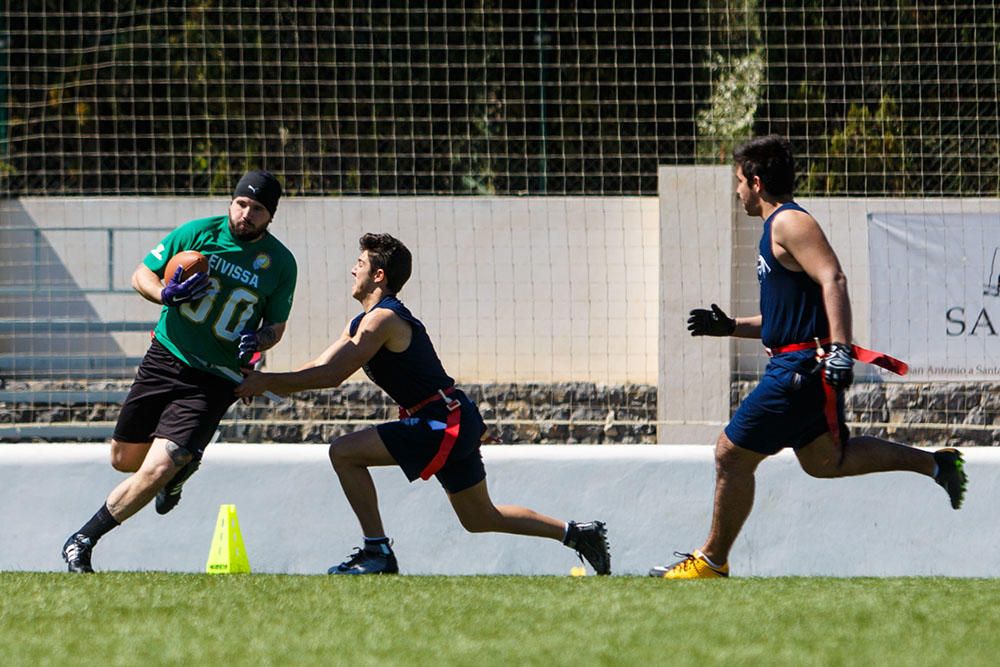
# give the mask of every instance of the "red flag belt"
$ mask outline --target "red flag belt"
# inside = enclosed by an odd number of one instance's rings
[[[411,416],[423,408],[440,400],[445,401],[446,406],[449,411],[443,436],[437,452],[420,474],[421,479],[426,480],[433,476],[443,467],[459,436],[461,418],[460,401],[456,398],[449,398],[457,389],[453,386],[446,389],[440,390],[409,408],[399,407],[400,420]]]
[[[887,354],[867,349],[857,345],[851,345],[852,356],[859,361],[877,366],[901,376],[907,375],[908,370],[908,364]],[[840,446],[840,427],[837,408],[837,391],[829,384],[824,374],[822,378],[822,384],[824,392],[824,413],[831,436],[836,444]],[[765,348],[769,356],[812,349],[816,350],[816,355],[818,362],[827,354],[823,346],[830,343],[830,338],[818,339],[809,342],[795,343],[774,348]]]
[[[887,354],[875,351],[856,345],[851,345],[852,356],[859,361],[877,366],[901,376],[908,374],[908,364]],[[811,349],[817,349],[817,358],[821,359],[825,354],[824,345],[830,344],[830,338],[824,338],[808,342],[796,343],[774,348],[765,348],[769,356]]]

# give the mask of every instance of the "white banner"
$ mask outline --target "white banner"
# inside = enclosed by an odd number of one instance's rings
[[[874,348],[907,361],[911,365],[907,380],[1000,380],[1000,215],[964,214],[890,214],[870,213],[868,217],[871,291],[872,341]],[[887,373],[885,379],[901,379]]]

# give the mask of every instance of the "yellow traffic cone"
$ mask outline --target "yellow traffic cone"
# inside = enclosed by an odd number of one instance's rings
[[[206,568],[206,573],[250,573],[250,567],[240,530],[235,505],[231,504],[222,504],[220,508]]]

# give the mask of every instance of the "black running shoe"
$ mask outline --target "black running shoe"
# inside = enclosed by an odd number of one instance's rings
[[[158,492],[155,501],[155,509],[158,514],[164,515],[172,510],[179,502],[184,483],[197,471],[200,466],[200,460],[193,459],[180,469],[166,486]]]
[[[609,575],[611,571],[611,560],[607,541],[605,524],[597,520],[585,523],[569,522],[567,533],[564,544],[576,551],[582,563],[585,559],[593,568],[598,575]]]
[[[91,538],[79,533],[70,536],[62,548],[62,556],[68,567],[68,572],[75,573],[94,573],[91,563],[93,544]]]
[[[964,471],[964,462],[961,452],[953,448],[945,448],[934,452],[934,458],[938,467],[938,471],[934,481],[945,489],[948,494],[952,508],[956,510],[961,508],[967,485],[967,477]]]
[[[337,575],[399,574],[398,566],[396,558],[390,547],[386,544],[381,551],[372,551],[362,548],[356,548],[350,557],[344,562],[328,569],[328,574]]]

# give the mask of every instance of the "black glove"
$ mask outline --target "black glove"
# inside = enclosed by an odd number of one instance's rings
[[[239,339],[238,354],[238,359],[241,365],[249,365],[251,359],[258,349],[259,345],[259,339],[256,331],[247,330],[242,332]]]
[[[196,273],[181,283],[184,268],[179,266],[160,294],[162,304],[168,306],[176,306],[186,302],[195,301],[205,296],[211,287],[210,279],[207,273]]]
[[[823,358],[825,379],[835,390],[846,390],[853,382],[853,371],[854,361],[851,346],[841,343],[831,343],[826,354]]]
[[[735,319],[731,318],[715,304],[711,304],[711,310],[701,309],[695,309],[690,312],[687,329],[691,332],[691,336],[729,336],[735,331],[736,325]]]

